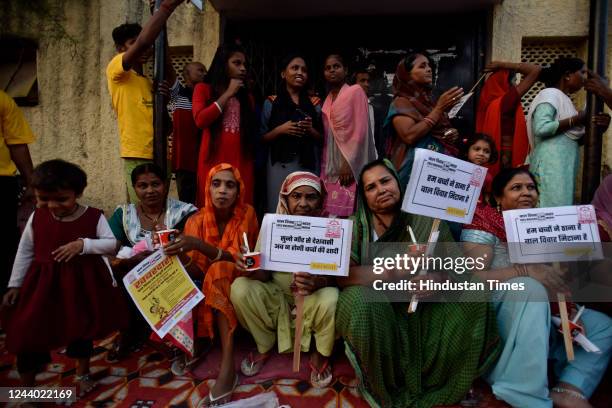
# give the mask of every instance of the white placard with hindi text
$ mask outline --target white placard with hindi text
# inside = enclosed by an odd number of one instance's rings
[[[286,272],[307,272],[312,274],[342,276],[348,276],[350,261],[350,248],[352,233],[352,220],[270,214],[266,214],[262,223],[261,233],[261,268],[267,270]]]
[[[503,212],[508,244],[510,260],[514,263],[537,263],[578,261],[602,259],[603,255],[594,207],[590,205],[581,205],[579,206],[570,206],[513,210]]]
[[[411,213],[465,224],[469,224],[472,220],[474,213],[486,175],[487,169],[483,167],[446,155],[425,149],[416,149],[412,171],[402,206],[402,210]]]
[[[461,99],[457,102],[456,106],[455,104],[448,113],[448,116],[450,119],[454,118],[461,109],[465,104],[471,97],[473,94],[473,92],[471,92],[461,97]]]

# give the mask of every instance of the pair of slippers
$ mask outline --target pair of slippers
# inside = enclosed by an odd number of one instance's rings
[[[329,363],[329,359],[325,359],[324,364],[319,368],[315,367],[311,360],[309,364],[311,370],[310,381],[313,387],[318,388],[325,388],[330,385],[333,379],[332,369]],[[257,375],[261,370],[269,357],[269,354],[260,354],[255,358],[251,352],[241,363],[241,370],[242,374],[249,377]]]

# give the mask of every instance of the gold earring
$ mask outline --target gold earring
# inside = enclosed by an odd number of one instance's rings
[[[496,208],[497,212],[501,214],[502,213],[502,209],[500,204],[498,203]]]

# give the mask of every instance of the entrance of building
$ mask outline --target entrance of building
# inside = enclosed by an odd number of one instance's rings
[[[306,57],[309,70],[310,82],[316,93],[324,99],[326,93],[324,88],[323,71],[324,58],[330,53],[339,53],[345,57],[349,67],[364,66],[372,68],[371,90],[377,118],[385,117],[392,93],[390,86],[398,62],[409,52],[426,50],[433,65],[434,75],[435,95],[453,86],[462,86],[467,92],[478,78],[483,66],[485,52],[486,12],[481,11],[468,14],[437,15],[370,16],[314,18],[302,19],[296,18],[244,20],[227,18],[224,31],[224,42],[239,41],[247,50],[249,63],[255,84],[255,90],[259,98],[276,93],[280,80],[280,61],[289,53],[299,51]],[[465,105],[455,120],[455,124],[460,131],[473,131],[475,103],[474,98]]]

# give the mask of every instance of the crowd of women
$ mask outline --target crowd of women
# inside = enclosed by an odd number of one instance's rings
[[[587,121],[606,129],[610,116],[578,112],[568,96],[582,88],[586,79],[586,66],[578,59],[564,57],[545,69],[532,64],[492,62],[486,68],[491,74],[480,93],[474,134],[458,134],[447,114],[464,93],[458,86],[443,92],[437,100],[432,95],[432,69],[426,54],[412,54],[400,60],[393,82],[394,95],[384,127],[388,136],[384,151],[376,151],[366,92],[358,85],[347,85],[348,67],[341,55],[329,54],[323,68],[328,91],[323,103],[309,92],[309,66],[300,54],[290,55],[283,61],[279,91],[257,108],[247,86],[247,56],[238,45],[220,47],[204,82],[193,87],[193,119],[202,132],[197,171],[197,207],[168,197],[169,182],[164,172],[151,163],[135,167],[131,180],[139,202],[119,206],[107,222],[99,210],[77,203],[88,181],[84,172],[75,165],[56,159],[38,165],[31,180],[38,203],[21,240],[4,305],[8,350],[17,355],[17,367],[25,386],[33,385],[36,372],[49,361],[49,350],[67,346],[67,355],[78,359],[77,378],[82,395],[94,388],[88,365],[94,341],[118,329],[120,333],[108,360],[124,359],[151,334],[129,297],[114,283],[151,253],[141,242],[154,238],[156,229],[179,228],[181,235],[162,249],[168,255],[177,256],[206,297],[194,312],[195,355],[179,355],[171,370],[180,375],[194,367],[209,348],[206,339],[219,339],[222,355],[218,377],[201,406],[214,406],[228,401],[239,381],[234,364],[234,336],[240,326],[252,335],[255,350],[239,364],[243,376],[259,374],[276,345],[279,353],[292,351],[295,323],[292,317],[296,295],[304,296],[303,352],[310,352],[311,383],[317,387],[328,387],[333,378],[330,356],[341,345],[359,377],[362,394],[372,407],[426,407],[456,403],[466,396],[475,378],[487,379],[496,397],[516,407],[590,407],[588,401],[605,372],[612,352],[612,319],[592,309],[581,313],[580,324],[603,353],[594,355],[577,347],[574,361],[567,361],[560,336],[550,321],[557,306],[548,302],[547,292],[567,291],[564,272],[544,264],[519,267],[509,262],[502,210],[572,204],[579,163],[579,143]],[[494,291],[489,300],[456,303],[426,302],[409,314],[405,303],[392,302],[385,294],[373,290],[372,260],[377,254],[372,242],[409,242],[411,229],[419,242],[427,242],[433,219],[403,212],[400,208],[417,147],[429,149],[489,167],[489,176],[471,225],[440,224],[440,242],[463,241],[463,253],[475,257],[486,255],[487,268],[469,278],[525,283],[527,291],[518,301],[508,292]],[[319,217],[352,217],[353,229],[350,275],[343,278],[263,271],[245,271],[243,234],[256,243],[260,229],[254,204],[264,212]],[[594,199],[602,240],[610,241],[612,225],[612,177],[605,178]],[[546,84],[524,115],[520,99],[538,79]],[[256,148],[266,146],[265,175],[255,170]],[[439,256],[462,256],[460,248],[437,247]],[[391,269],[382,278],[391,281],[403,278]],[[110,258],[111,275],[100,254]],[[520,73],[523,79],[515,85],[514,74]],[[440,279],[441,270],[428,273]],[[428,292],[415,292],[423,299]]]

